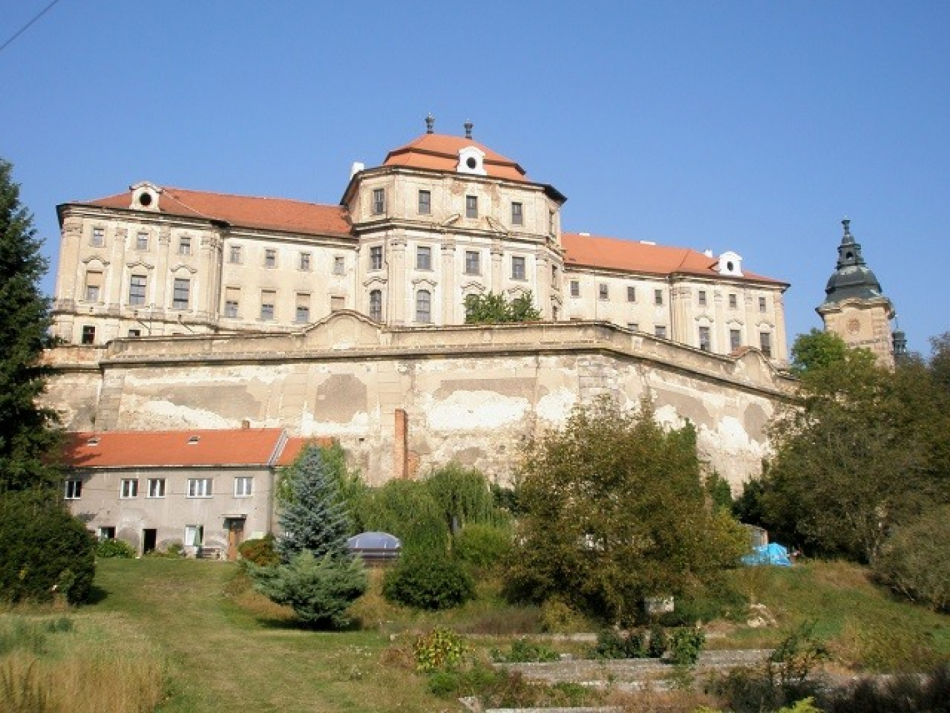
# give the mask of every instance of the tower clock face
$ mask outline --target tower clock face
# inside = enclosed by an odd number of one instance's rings
[[[857,334],[860,330],[860,323],[858,319],[850,319],[846,326],[848,333],[853,334]]]

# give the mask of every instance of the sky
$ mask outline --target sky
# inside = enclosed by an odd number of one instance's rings
[[[835,264],[844,216],[895,309],[910,349],[927,355],[930,337],[950,331],[947,295],[938,289],[950,272],[950,2],[735,1],[435,2],[180,0],[136,4],[120,0],[60,0],[0,52],[0,156],[14,163],[14,175],[52,265],[42,289],[52,295],[59,239],[56,205],[115,194],[142,180],[173,187],[338,204],[355,160],[372,166],[425,131],[424,117],[432,112],[437,133],[464,135],[463,123],[472,120],[475,139],[519,163],[535,182],[551,184],[568,197],[561,216],[564,230],[741,254],[746,269],[791,283],[785,297],[788,338],[822,325],[815,311]],[[50,4],[50,0],[0,0],[0,45],[10,39]]]

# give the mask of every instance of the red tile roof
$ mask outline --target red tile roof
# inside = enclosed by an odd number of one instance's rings
[[[251,197],[164,187],[159,198],[160,213],[169,215],[223,221],[239,227],[256,228],[306,234],[350,236],[350,225],[346,211],[342,206],[316,204],[281,198]],[[80,204],[113,208],[128,209],[132,203],[132,193],[130,191]]]
[[[562,246],[565,251],[565,266],[573,266],[617,270],[657,275],[690,274],[699,276],[720,277],[715,268],[718,259],[691,249],[663,246],[613,238],[569,233],[562,233]],[[743,279],[780,285],[786,283],[743,270]]]
[[[488,176],[509,180],[523,182],[529,181],[524,170],[518,163],[497,153],[485,146],[471,139],[441,134],[424,134],[407,144],[389,152],[384,162],[385,166],[404,166],[444,171],[455,171],[459,160],[459,150],[468,147],[475,147],[484,153],[483,165]]]
[[[273,464],[286,439],[283,429],[265,429],[193,430],[167,431],[123,431],[69,433],[65,451],[67,465],[75,468],[92,467],[177,467],[200,466],[264,466]]]
[[[293,437],[288,439],[282,451],[275,464],[278,466],[286,466],[292,464],[296,459],[305,445],[312,444],[321,447],[327,447],[332,445],[332,439],[324,437]]]

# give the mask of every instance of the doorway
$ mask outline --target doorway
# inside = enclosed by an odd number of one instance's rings
[[[155,551],[157,542],[157,529],[151,528],[143,529],[143,554],[147,554]]]
[[[238,558],[238,549],[244,538],[244,530],[245,520],[234,518],[227,520],[228,536],[228,546],[227,557],[228,561],[236,561]]]

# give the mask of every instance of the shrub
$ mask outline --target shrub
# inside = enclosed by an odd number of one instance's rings
[[[453,543],[453,552],[458,559],[468,565],[478,568],[486,569],[501,563],[511,550],[512,546],[511,530],[507,528],[488,524],[474,523],[465,526],[456,537]]]
[[[421,481],[392,480],[377,488],[368,489],[360,500],[357,518],[366,529],[391,533],[401,540],[403,549],[444,549],[448,541],[449,531],[439,505]]]
[[[94,574],[96,541],[83,523],[69,514],[61,505],[46,493],[25,491],[17,493],[7,493],[0,500],[0,599],[16,602],[25,600],[50,601],[57,594],[64,596],[69,603],[83,602],[89,595]]]
[[[550,662],[559,660],[560,656],[556,651],[542,644],[529,641],[525,639],[516,639],[511,645],[509,652],[504,652],[499,649],[492,649],[490,654],[493,661],[498,662],[516,663],[533,662]]]
[[[614,629],[608,629],[598,633],[597,643],[590,652],[592,657],[602,659],[615,659],[644,658],[648,656],[647,637],[645,632],[641,630],[630,631],[625,633]]]
[[[670,638],[669,645],[670,662],[676,665],[694,666],[697,662],[705,643],[705,635],[700,629],[692,627],[676,629]]]
[[[475,591],[474,581],[460,564],[439,551],[405,552],[398,563],[386,573],[383,584],[383,594],[390,601],[418,609],[433,610],[447,609],[460,605],[474,597]]]
[[[541,605],[541,627],[543,631],[557,633],[573,633],[590,630],[586,618],[561,599],[553,596]]]
[[[96,557],[101,558],[133,558],[137,555],[135,549],[128,543],[119,539],[107,539],[98,542],[96,548]]]
[[[274,544],[274,536],[269,533],[262,538],[250,539],[243,542],[239,547],[239,552],[243,561],[252,563],[259,566],[271,566],[276,565],[280,562],[280,558],[275,549]]]
[[[886,541],[881,554],[874,562],[873,569],[878,579],[900,595],[926,606],[935,611],[950,611],[950,505],[929,510],[915,522],[897,531]]]
[[[419,672],[428,673],[439,671],[451,671],[457,668],[465,651],[465,646],[461,636],[450,630],[442,628],[437,628],[416,638],[413,645],[413,651],[416,664],[416,668]]]

